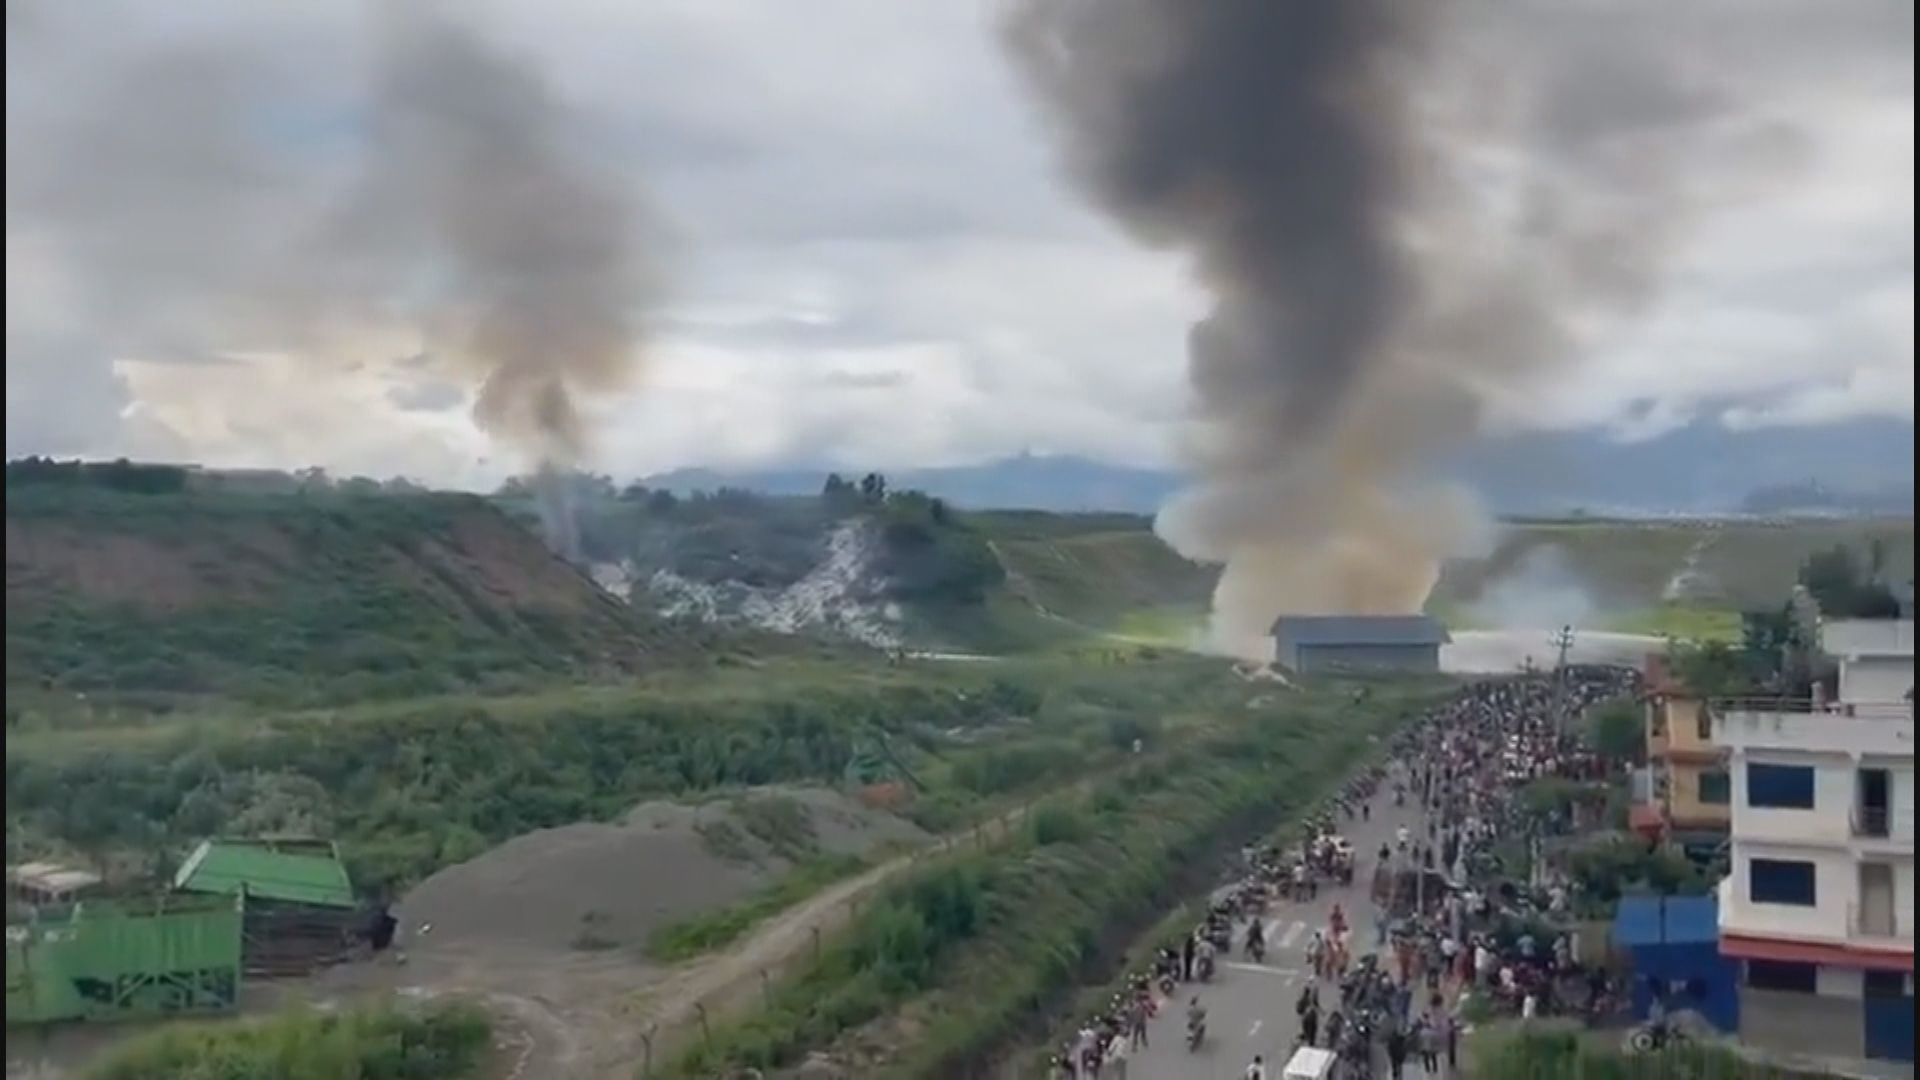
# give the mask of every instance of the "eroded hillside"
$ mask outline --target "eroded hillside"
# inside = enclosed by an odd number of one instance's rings
[[[10,699],[15,688],[80,693],[111,691],[222,693],[289,701],[349,700],[467,688],[505,688],[544,676],[611,675],[641,669],[684,649],[679,633],[608,596],[497,508],[476,496],[436,494],[359,497],[332,493],[271,495],[184,491],[149,493],[86,486],[10,485],[6,515],[7,662]]]

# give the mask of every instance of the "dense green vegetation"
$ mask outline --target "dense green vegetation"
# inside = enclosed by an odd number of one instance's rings
[[[764,1067],[792,1063],[807,1049],[831,1046],[843,1035],[904,1007],[914,1016],[913,1037],[901,1040],[883,1065],[887,1075],[959,1076],[1027,1025],[1041,1022],[1062,993],[1104,961],[1102,941],[1149,922],[1210,866],[1209,857],[1222,843],[1236,843],[1324,791],[1383,733],[1410,716],[1427,697],[1418,689],[1382,692],[1356,710],[1347,694],[1300,695],[1204,735],[1085,790],[1055,796],[1037,810],[1016,842],[941,863],[886,891],[841,940],[774,994],[767,1008],[716,1033],[676,1065],[677,1075],[706,1076],[739,1066]]]
[[[1843,544],[1811,552],[1801,564],[1795,581],[1812,601],[1812,610],[1804,613],[1794,601],[1776,598],[1774,603],[1742,613],[1740,633],[1736,641],[1676,642],[1669,654],[1676,677],[1693,692],[1709,697],[1769,696],[1804,699],[1811,695],[1814,683],[1832,677],[1831,663],[1821,655],[1813,614],[1826,618],[1889,618],[1899,615],[1900,604],[1889,584],[1889,550],[1883,538],[1871,539],[1864,558]]]
[[[1643,708],[1631,698],[1603,702],[1591,709],[1585,718],[1585,741],[1600,755],[1616,763],[1637,763],[1645,752],[1645,720]]]
[[[168,1026],[119,1046],[86,1071],[87,1080],[391,1080],[457,1080],[479,1076],[490,1047],[490,1025],[485,1013],[469,1005],[440,1004],[417,1010],[366,1008],[340,1013],[297,1011],[258,1020]]]
[[[310,832],[338,839],[358,885],[373,894],[397,887],[518,833],[584,819],[611,819],[645,798],[786,781],[838,782],[857,742],[875,730],[887,733],[928,789],[909,813],[925,827],[942,830],[966,823],[1003,795],[1076,777],[1127,754],[1133,737],[1245,704],[1247,685],[1226,677],[1222,663],[1192,657],[1094,668],[1058,661],[976,667],[928,665],[909,668],[795,661],[660,678],[635,686],[492,699],[451,698],[320,713],[239,714],[68,732],[27,733],[10,738],[7,765],[8,856],[71,849],[100,864],[135,856],[152,873],[169,869],[185,847],[208,833]]]

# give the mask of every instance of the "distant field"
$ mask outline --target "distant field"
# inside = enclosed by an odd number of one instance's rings
[[[1542,608],[1579,607],[1589,628],[1698,640],[1737,640],[1740,612],[1784,603],[1804,559],[1813,552],[1844,544],[1864,559],[1875,540],[1883,546],[1887,579],[1910,581],[1915,561],[1911,520],[1778,522],[1527,521],[1508,524],[1490,556],[1447,564],[1427,608],[1460,629],[1487,628],[1501,621],[1498,601],[1509,598],[1522,608],[1540,598]],[[1217,572],[1188,562],[1158,540],[1144,517],[989,514],[978,517],[1008,573],[1007,591],[1055,616],[1141,643],[1184,645],[1202,624]]]
[[[1726,613],[1780,604],[1792,588],[1800,564],[1811,553],[1844,544],[1863,558],[1876,539],[1885,547],[1885,576],[1896,583],[1912,580],[1914,563],[1914,523],[1909,519],[1877,521],[1689,522],[1528,522],[1509,525],[1490,557],[1448,564],[1430,602],[1430,609],[1471,619],[1473,610],[1489,598],[1503,579],[1545,589],[1578,589],[1610,628],[1655,633],[1681,632],[1723,634],[1728,628]]]

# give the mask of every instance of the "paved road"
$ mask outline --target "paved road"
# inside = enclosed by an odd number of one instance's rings
[[[1244,923],[1235,936],[1234,954],[1226,957],[1211,984],[1187,984],[1149,1026],[1149,1047],[1133,1052],[1127,1080],[1240,1080],[1255,1054],[1264,1055],[1270,1080],[1279,1080],[1299,1034],[1294,1002],[1312,976],[1305,951],[1315,928],[1325,929],[1333,904],[1341,904],[1353,929],[1351,943],[1356,956],[1373,949],[1376,936],[1369,890],[1380,844],[1390,843],[1401,824],[1418,834],[1424,825],[1413,803],[1399,811],[1393,807],[1390,785],[1383,784],[1369,821],[1342,822],[1341,828],[1354,845],[1357,863],[1352,887],[1322,887],[1313,903],[1277,901],[1267,914],[1267,956],[1264,965],[1251,964],[1244,951]],[[1185,1002],[1197,990],[1208,1012],[1208,1030],[1200,1050],[1189,1053],[1185,1041]],[[1338,1003],[1338,984],[1325,983],[1321,992],[1323,1012]],[[1421,1077],[1417,1057],[1410,1058],[1405,1076],[1410,1080]]]

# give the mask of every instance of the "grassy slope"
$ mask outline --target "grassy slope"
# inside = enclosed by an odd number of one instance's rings
[[[688,652],[681,635],[611,600],[484,500],[457,495],[363,497],[192,493],[149,495],[90,488],[9,489],[7,511],[7,683],[11,716],[20,716],[16,694],[42,693],[39,705],[111,691],[191,695],[214,693],[279,704],[398,697],[463,688],[504,688],[567,677],[612,677]]]

